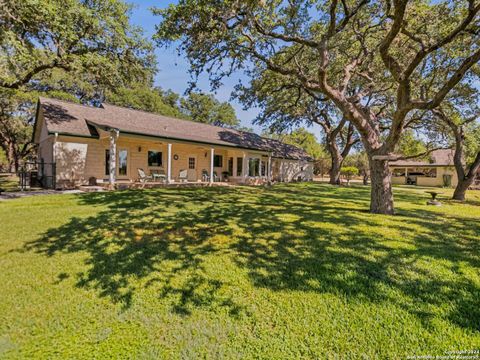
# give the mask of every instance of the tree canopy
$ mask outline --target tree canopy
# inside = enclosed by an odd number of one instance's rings
[[[175,42],[189,59],[194,78],[203,72],[208,73],[213,87],[218,87],[224,77],[242,69],[252,76],[265,69],[272,71],[312,92],[321,94],[331,100],[346,119],[356,127],[370,162],[372,185],[370,210],[377,213],[394,214],[394,208],[388,161],[392,159],[395,148],[409,124],[423,112],[435,109],[458,84],[468,80],[480,59],[479,28],[480,1],[456,1],[362,0],[313,2],[308,0],[284,1],[275,0],[255,1],[216,1],[180,0],[178,4],[154,11],[162,17],[155,39],[164,46]]]
[[[152,87],[141,84],[138,84],[129,88],[123,87],[118,89],[107,91],[105,95],[105,101],[117,105],[150,112],[173,117],[182,118],[186,118],[185,114],[182,113],[178,105],[178,94],[172,102],[173,92],[166,92],[162,89],[158,87]]]
[[[311,156],[315,159],[319,159],[327,157],[326,151],[324,147],[317,140],[314,134],[310,132],[304,128],[298,128],[286,133],[279,133],[275,132],[273,133],[265,132],[262,134],[263,136],[282,141],[282,142],[300,147],[304,150]]]
[[[110,86],[118,86],[132,81],[150,77],[155,66],[151,43],[144,38],[140,29],[131,25],[129,19],[131,6],[120,0],[85,1],[75,0],[55,0],[49,1],[27,0],[5,0],[1,2],[0,23],[0,87],[17,89],[34,80],[36,76],[54,69],[61,69],[67,72],[86,74],[97,82]]]
[[[180,100],[180,107],[182,112],[190,119],[197,122],[200,122],[218,126],[234,127],[239,125],[239,121],[232,106],[227,102],[221,102],[215,98],[212,94],[208,94],[196,92],[190,92],[188,95]]]

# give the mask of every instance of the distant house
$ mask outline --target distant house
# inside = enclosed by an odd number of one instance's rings
[[[405,160],[393,161],[389,164],[392,174],[392,183],[397,184],[407,184],[425,186],[442,186],[449,187],[456,186],[458,181],[453,161],[454,154],[454,150],[449,149],[433,151],[430,155],[429,159],[424,161]]]
[[[311,180],[313,176],[313,162],[306,152],[297,147],[251,133],[168,117],[137,110],[105,104],[99,107],[94,107],[41,97],[38,102],[34,132],[34,140],[38,147],[38,160],[43,164],[55,163],[54,167],[42,166],[39,176],[53,176],[56,187],[65,188],[85,184],[93,177],[99,182],[113,184],[120,182],[131,183],[138,181],[141,175],[161,174],[160,179],[167,183],[182,181],[199,182],[227,181],[238,183],[249,183],[270,180],[280,181]]]

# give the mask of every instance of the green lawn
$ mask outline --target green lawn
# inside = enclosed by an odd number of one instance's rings
[[[367,212],[369,189],[364,187],[337,188],[322,184],[276,185],[270,189],[247,187],[228,188],[166,189],[73,195],[40,196],[0,202],[0,357],[7,358],[289,358],[404,358],[409,355],[443,355],[447,351],[480,349],[480,193],[470,193],[470,204],[461,204],[445,201],[442,207],[425,206],[428,195],[418,188],[395,188],[397,216],[374,215]]]

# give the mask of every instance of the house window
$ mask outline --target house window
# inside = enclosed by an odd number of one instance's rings
[[[261,161],[261,175],[264,176],[265,176],[267,171],[266,170],[266,163],[265,161]],[[303,172],[303,167],[302,170]]]
[[[109,175],[110,173],[110,151],[111,150],[107,149],[105,151],[105,175]]]
[[[238,157],[237,160],[237,176],[242,176],[243,164],[243,159],[242,157]]]
[[[221,155],[214,155],[214,167],[223,167],[223,156]]]
[[[233,157],[230,157],[228,161],[228,170],[229,176],[233,176]]]
[[[249,170],[248,175],[252,177],[256,177],[259,176],[260,166],[260,159],[256,158],[250,158],[249,161]]]
[[[188,161],[188,165],[189,169],[195,169],[195,160],[197,160],[193,157],[189,157]]]
[[[128,151],[124,149],[119,151],[118,160],[118,174],[121,175],[127,175],[127,165]]]
[[[148,151],[148,166],[155,167],[163,166],[162,165],[162,152],[156,151]]]

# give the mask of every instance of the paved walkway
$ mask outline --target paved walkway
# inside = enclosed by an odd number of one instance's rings
[[[0,201],[3,200],[8,200],[25,197],[32,196],[44,195],[61,194],[71,194],[80,193],[83,191],[77,190],[65,190],[61,191],[55,190],[34,190],[32,191],[25,191],[11,192],[7,192],[0,194]]]

